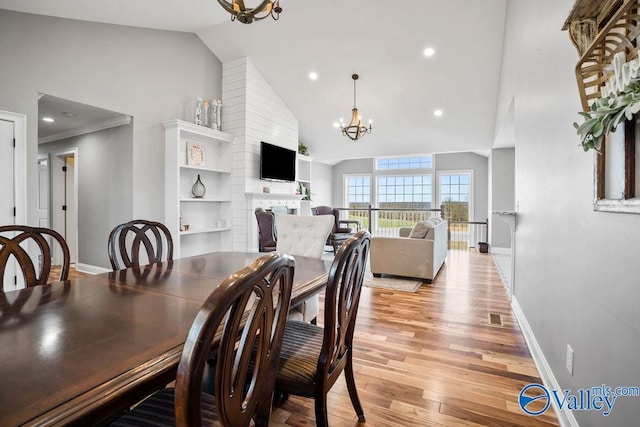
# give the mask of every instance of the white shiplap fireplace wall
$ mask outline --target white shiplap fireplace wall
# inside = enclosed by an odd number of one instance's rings
[[[244,251],[244,250],[257,251],[257,226],[254,213],[256,207],[269,208],[276,205],[286,205],[290,208],[299,209],[300,197],[295,196],[296,185],[292,183],[284,183],[259,180],[260,141],[264,141],[297,151],[298,139],[298,121],[248,58],[242,58],[223,63],[222,88],[222,130],[235,136],[233,147],[232,204],[233,250]],[[263,187],[269,187],[271,193],[262,198]]]

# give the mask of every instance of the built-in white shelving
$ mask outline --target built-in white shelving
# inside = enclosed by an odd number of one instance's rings
[[[300,214],[305,215],[311,215],[311,176],[312,158],[298,153],[297,158],[297,180],[303,188],[303,191],[300,210]]]
[[[171,120],[163,124],[165,131],[165,222],[174,237],[174,258],[180,258],[215,251],[230,250],[232,241],[230,224],[232,219],[231,196],[232,135],[180,120]],[[188,148],[189,144],[196,144],[204,154],[204,165],[199,166],[188,163]],[[207,191],[203,198],[194,198],[191,189],[199,176]],[[185,230],[185,224],[189,229]]]

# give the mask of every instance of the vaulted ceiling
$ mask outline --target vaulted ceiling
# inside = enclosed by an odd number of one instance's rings
[[[278,22],[268,19],[248,25],[230,21],[229,16],[214,0],[111,0],[107,2],[94,0],[0,0],[0,8],[39,14],[99,22],[196,33],[222,62],[248,56],[299,121],[299,138],[309,147],[310,155],[320,161],[334,162],[342,159],[386,155],[465,151],[488,152],[496,138],[504,145],[501,129],[494,129],[507,0],[410,0],[395,2],[377,0],[321,1],[281,0],[283,11]],[[357,105],[364,119],[373,119],[373,132],[355,143],[344,136],[332,125],[342,117],[348,121],[353,102],[353,72],[360,75],[357,86]],[[436,53],[428,58],[422,52],[431,46]],[[308,79],[310,71],[318,74],[317,80]],[[437,108],[443,112],[441,118],[433,115]]]

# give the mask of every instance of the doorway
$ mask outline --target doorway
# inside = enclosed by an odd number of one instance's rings
[[[52,179],[51,191],[52,209],[52,228],[63,236],[69,248],[70,254],[70,262],[75,265],[77,258],[77,237],[78,233],[77,228],[78,221],[77,198],[77,171],[76,167],[77,157],[77,148],[52,154],[52,171],[51,175]],[[53,258],[56,265],[62,263],[62,254],[58,247],[55,249]]]
[[[26,220],[25,210],[26,204],[26,115],[0,111],[0,225],[25,224]],[[0,291],[4,291],[16,289],[23,287],[22,275],[19,281],[16,272],[17,266],[15,260],[8,262],[0,283]]]
[[[113,225],[131,219],[132,203],[131,189],[132,177],[133,120],[130,116],[46,94],[40,94],[38,105],[38,151],[43,157],[48,156],[50,173],[49,220],[50,227],[63,235],[70,250],[71,260],[77,270],[89,273],[98,273],[110,270],[105,241]],[[54,249],[54,263],[59,263],[61,259]]]
[[[14,224],[15,219],[14,214],[15,198],[14,177],[15,173],[13,140],[14,142],[14,123],[6,120],[0,120],[0,181],[1,185],[0,210],[0,225]]]

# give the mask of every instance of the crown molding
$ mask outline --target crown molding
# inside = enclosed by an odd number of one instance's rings
[[[130,124],[132,117],[128,115],[125,115],[101,122],[95,123],[91,125],[52,135],[38,139],[38,144],[42,144],[60,140],[82,135],[107,129]]]

